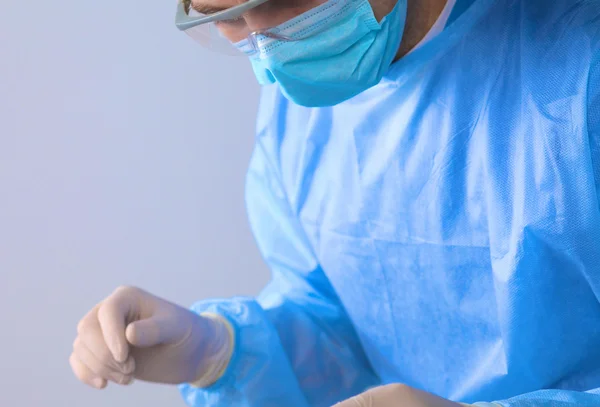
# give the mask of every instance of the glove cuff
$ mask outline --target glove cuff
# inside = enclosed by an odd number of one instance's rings
[[[202,376],[196,381],[189,383],[192,387],[199,388],[205,388],[209,387],[218,381],[222,377],[228,366],[232,356],[235,345],[235,339],[234,330],[230,322],[225,318],[218,314],[209,312],[204,312],[199,315],[212,320],[216,327],[215,338],[220,344],[217,352],[209,358],[204,361],[206,369]]]

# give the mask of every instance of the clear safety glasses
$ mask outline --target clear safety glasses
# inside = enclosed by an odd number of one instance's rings
[[[298,17],[327,2],[329,0],[181,0],[178,5],[176,20],[177,27],[203,46],[215,52],[233,56],[252,55],[258,51],[258,45],[266,40],[297,41],[309,37],[302,35],[301,23],[297,25],[298,29],[294,31],[294,23],[285,31],[285,35],[279,31],[282,26],[292,22]]]

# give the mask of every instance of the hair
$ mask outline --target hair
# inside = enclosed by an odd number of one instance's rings
[[[191,0],[181,0],[182,3],[184,7],[186,13],[189,14],[191,7]]]

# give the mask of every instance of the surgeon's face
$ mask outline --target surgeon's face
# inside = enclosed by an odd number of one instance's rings
[[[245,14],[243,18],[233,21],[219,22],[217,25],[222,34],[232,42],[236,42],[246,38],[249,32],[271,28],[283,23],[326,2],[328,0],[270,0],[251,10]],[[210,14],[245,2],[247,0],[191,0],[192,7],[197,11],[204,14]],[[374,12],[375,17],[379,21],[392,10],[398,0],[369,0]]]

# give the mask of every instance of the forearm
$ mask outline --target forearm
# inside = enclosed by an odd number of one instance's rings
[[[209,387],[200,388],[191,384],[180,385],[180,390],[184,399],[190,407],[203,407],[234,406],[246,407],[280,405],[285,399],[285,405],[292,407],[304,407],[308,406],[279,341],[276,333],[261,307],[254,300],[245,298],[236,298],[228,300],[219,300],[199,302],[191,308],[198,313],[210,312],[220,315],[231,323],[234,331],[234,348],[228,364],[221,377]]]
[[[595,407],[600,406],[600,389],[596,389],[586,392],[582,392],[563,390],[547,389],[520,395],[504,400],[492,402],[486,402],[474,403],[473,406],[482,407]]]
[[[193,308],[197,313],[212,312],[222,315],[234,326],[235,346],[230,362],[221,378],[210,387],[200,388],[187,384],[181,386],[181,392],[189,406],[245,406],[328,407],[377,383],[377,379],[368,365],[351,326],[344,314],[337,306],[324,299],[320,301],[311,296],[311,302],[302,303],[302,294],[293,300],[271,287],[265,290],[258,301],[246,298],[197,303]]]

